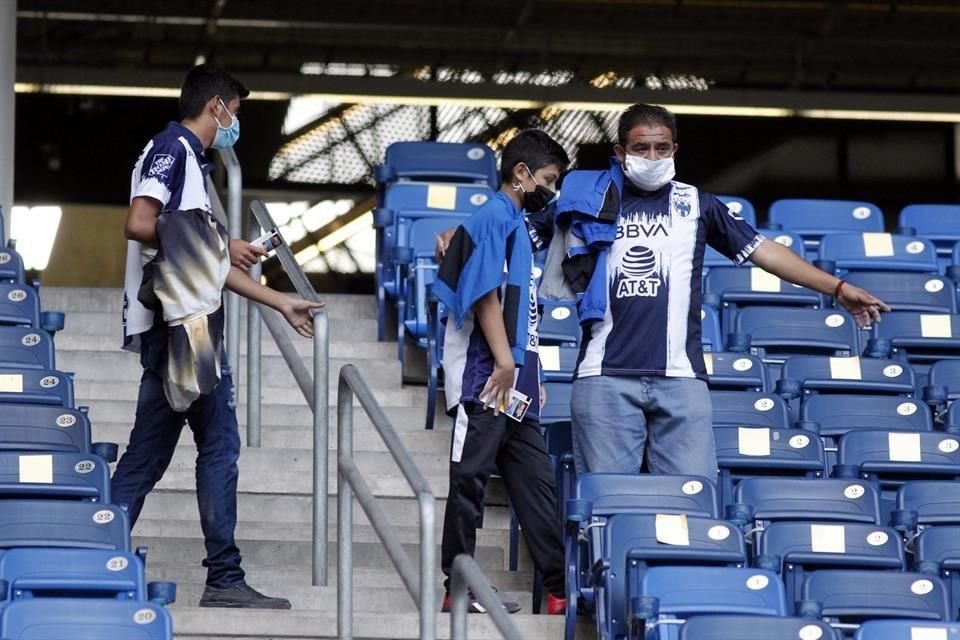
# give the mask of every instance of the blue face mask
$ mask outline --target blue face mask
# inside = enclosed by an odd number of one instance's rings
[[[230,113],[221,98],[220,103],[226,112],[231,115],[232,121],[228,127],[223,127],[215,116],[214,117],[218,127],[214,140],[211,146],[216,149],[223,149],[231,147],[236,143],[240,135],[240,129],[239,118],[235,115]]]

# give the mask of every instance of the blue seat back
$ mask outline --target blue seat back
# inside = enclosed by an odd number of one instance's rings
[[[942,255],[949,255],[955,243],[960,242],[960,205],[954,204],[918,204],[905,206],[900,212],[898,224],[900,228],[909,228],[917,235],[932,241],[937,245],[938,251]]]
[[[55,405],[71,409],[75,406],[72,375],[60,371],[47,369],[33,369],[14,367],[0,367],[0,403],[48,405]]]
[[[933,274],[939,273],[936,249],[932,242],[919,237],[880,233],[835,233],[822,236],[819,249],[819,259],[833,261],[837,273],[844,273],[854,271],[881,271],[914,272]]]
[[[0,325],[11,325],[40,327],[40,303],[38,294],[33,287],[20,283],[12,283],[0,282]]]
[[[752,508],[754,521],[769,522],[788,520],[810,520],[879,523],[879,499],[877,491],[868,483],[854,480],[791,478],[749,478],[742,481],[735,490],[735,499],[737,503],[748,505]]]
[[[739,479],[743,477],[773,475],[785,475],[819,477],[825,474],[825,458],[822,444],[816,434],[802,430],[761,427],[721,426],[713,429],[716,446],[718,464],[721,470],[729,470]]]
[[[768,307],[747,307],[737,314],[734,327],[736,333],[750,335],[751,352],[767,361],[777,361],[794,355],[818,355],[849,356],[859,354],[859,333],[853,320],[844,310]]]
[[[702,348],[704,352],[722,351],[724,346],[724,341],[723,334],[721,330],[720,317],[716,310],[712,307],[704,305],[701,309],[701,338]]]
[[[437,180],[466,181],[482,183],[492,189],[498,188],[500,183],[495,154],[484,144],[472,143],[411,142],[404,141],[392,143],[386,150],[384,164],[377,168],[376,176],[377,182],[391,182],[397,180]]]
[[[814,291],[785,282],[758,267],[741,268],[735,267],[720,267],[709,270],[704,282],[704,292],[719,299],[722,307],[722,324],[726,327],[733,327],[738,310],[752,306],[793,306],[817,308],[824,306],[825,297]]]
[[[883,272],[855,272],[844,276],[848,282],[869,291],[884,302],[894,311],[913,311],[927,313],[957,313],[957,294],[955,282],[949,278],[939,275],[899,272],[895,273]]]
[[[773,202],[769,210],[769,222],[780,225],[786,230],[795,232],[803,236],[808,250],[816,249],[822,236],[832,233],[845,232],[884,232],[884,222],[882,213],[876,205],[869,203],[837,200],[797,199],[782,199]]]
[[[949,639],[960,637],[960,623],[952,622],[928,622],[913,620],[870,620],[859,626],[854,636],[854,640],[918,640],[918,638],[940,638]],[[924,636],[923,632],[929,634]]]
[[[765,392],[770,390],[770,381],[766,366],[760,359],[752,355],[743,353],[733,353],[718,352],[704,354],[704,361],[708,377],[708,385],[711,390],[741,390]]]
[[[805,253],[803,239],[799,234],[789,231],[783,230],[766,230],[762,229],[758,232],[767,238],[785,246],[789,248],[801,257],[805,257]],[[727,267],[734,266],[734,263],[728,258],[712,247],[707,245],[705,249],[703,268],[707,271],[716,267]]]
[[[0,326],[0,366],[43,369],[55,369],[54,345],[50,334],[40,328],[12,326]]]
[[[38,500],[0,500],[0,550],[21,547],[59,547],[101,549],[130,550],[129,524],[126,513],[119,506],[83,502]]]
[[[935,477],[946,479],[960,479],[960,440],[953,436],[932,432],[926,433],[874,430],[852,430],[841,438],[839,444],[839,463],[858,467],[861,474],[866,474],[879,480],[899,480]]]
[[[25,453],[6,451],[0,451],[0,499],[20,498],[45,499],[72,499],[109,504],[111,500],[109,467],[103,459],[91,453],[75,452]]]
[[[948,571],[953,575],[960,567],[960,526],[935,526],[926,528],[915,539],[914,545],[915,561],[920,562],[936,562],[942,571]]]
[[[887,359],[851,357],[847,358],[838,358],[823,356],[795,356],[785,361],[781,373],[781,379],[795,382],[805,394],[820,393],[864,393],[902,395],[911,395],[915,392],[916,382],[912,368],[902,363]],[[780,387],[787,386],[782,382]]]
[[[572,385],[568,382],[545,382],[547,398],[547,404],[542,408],[540,419],[541,425],[546,425],[561,422],[568,422],[571,420],[570,411],[570,397]]]
[[[651,567],[643,577],[642,594],[658,598],[660,614],[681,617],[701,614],[722,613],[749,615],[785,616],[788,612],[783,586],[775,573],[759,569],[724,567],[699,567],[680,566],[676,567]]]
[[[595,517],[606,517],[620,513],[685,513],[692,516],[718,517],[719,511],[716,487],[711,481],[701,476],[683,475],[619,474],[605,473],[586,473],[579,476],[576,486],[575,497],[592,502],[592,512]]]
[[[407,280],[398,295],[405,295],[406,304],[402,306],[405,317],[400,319],[404,323],[408,333],[422,346],[426,346],[426,340],[428,332],[428,302],[430,289],[436,277],[437,265],[434,255],[437,234],[459,225],[463,221],[457,217],[420,218],[413,221],[410,226],[408,242],[413,252],[413,263],[408,267]]]
[[[782,398],[774,394],[736,391],[710,391],[713,410],[713,426],[755,426],[775,428],[786,428],[790,427],[787,408]]]
[[[896,505],[897,509],[915,512],[917,516],[917,522],[918,526],[937,525],[960,525],[960,483],[952,481],[932,480],[907,482],[897,491]]]
[[[742,219],[753,227],[757,227],[757,222],[755,208],[750,201],[742,197],[726,195],[717,195],[717,198],[727,206],[730,213]]]
[[[960,396],[960,360],[942,360],[934,363],[930,368],[928,374],[928,384],[938,386],[946,387],[949,399],[953,400]]]
[[[875,429],[922,432],[933,430],[933,423],[929,408],[915,399],[891,396],[854,395],[836,394],[811,395],[801,406],[801,421],[818,422],[821,435],[825,437],[838,437],[852,430]]]
[[[782,640],[832,640],[835,636],[835,631],[825,622],[804,618],[797,618],[743,615],[701,615],[690,618],[681,628],[679,640],[751,640],[755,638],[766,638]]]
[[[19,283],[26,283],[24,267],[22,257],[15,251],[4,246],[2,238],[2,229],[0,229],[0,281]]]
[[[930,620],[949,620],[946,588],[940,578],[924,574],[879,571],[841,570],[825,570],[812,573],[803,584],[802,599],[821,602],[823,618],[832,618],[844,623],[861,621],[872,618],[912,618]]]
[[[53,406],[47,406],[4,404],[0,408],[0,450],[11,451],[74,451],[85,452],[90,450],[91,440],[91,428],[89,419],[84,412],[76,409]]]
[[[551,302],[543,302],[542,316],[539,327],[539,334],[540,344],[555,345],[578,345],[580,341],[582,332],[579,322],[578,314],[575,305],[567,303]]]
[[[934,362],[941,359],[960,358],[960,314],[925,314],[914,312],[892,312],[883,315],[883,321],[874,325],[874,333],[876,337],[888,340],[892,348],[891,352],[894,357],[907,359],[913,363]]]
[[[115,598],[119,600],[146,600],[147,596],[144,582],[144,564],[138,556],[128,551],[60,548],[19,548],[9,550],[0,555],[0,581],[5,581],[9,591],[0,595],[5,600],[20,600],[39,597],[63,597],[68,594],[75,597]]]
[[[15,602],[6,608],[0,620],[0,635],[6,640],[104,640],[108,639],[137,640],[173,640],[172,620],[170,614],[161,606],[151,602],[103,600],[84,598],[73,599],[53,598],[44,598]]]

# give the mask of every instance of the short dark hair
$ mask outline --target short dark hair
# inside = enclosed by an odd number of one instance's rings
[[[511,182],[514,168],[519,164],[525,164],[532,173],[551,164],[557,164],[562,171],[569,163],[569,158],[563,147],[547,134],[541,130],[535,129],[529,129],[521,132],[511,139],[504,148],[501,158],[501,178],[504,183]]]
[[[207,64],[203,64],[195,67],[188,72],[182,85],[179,100],[180,119],[190,119],[198,117],[202,112],[205,105],[212,97],[219,96],[226,104],[235,98],[245,99],[250,93],[245,86],[223,70]]]
[[[640,125],[655,126],[664,126],[670,130],[674,141],[677,142],[677,128],[675,115],[663,107],[657,105],[643,104],[634,104],[626,109],[621,115],[618,122],[618,141],[621,146],[626,145],[629,133],[632,129]]]

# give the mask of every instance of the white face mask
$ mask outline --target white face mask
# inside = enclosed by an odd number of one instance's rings
[[[625,154],[623,169],[625,176],[637,187],[645,191],[655,191],[671,181],[675,175],[675,166],[673,157],[656,160],[648,160],[643,157]]]

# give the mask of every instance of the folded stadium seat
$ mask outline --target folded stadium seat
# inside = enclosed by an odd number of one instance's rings
[[[25,284],[0,282],[0,325],[14,325],[36,327],[40,327],[40,303],[38,294],[34,288]]]
[[[173,640],[172,621],[170,615],[161,605],[149,602],[88,599],[45,598],[20,601],[9,605],[0,618],[0,636],[5,640],[108,640]]]
[[[145,573],[143,561],[135,553],[108,549],[30,548],[9,549],[0,556],[0,586],[4,587],[0,592],[0,601],[8,602],[44,597],[72,597],[113,598],[119,600],[148,600],[148,594],[144,579]]]
[[[843,277],[851,284],[866,289],[886,303],[894,311],[911,311],[927,313],[957,313],[957,294],[956,283],[951,279],[944,276],[919,273],[892,272],[879,272],[865,271],[849,273]]]
[[[942,418],[948,407],[953,405],[953,401],[960,397],[960,360],[942,360],[934,363],[929,369],[926,382],[922,389],[922,397],[934,412],[936,416]]]
[[[0,451],[0,499],[16,498],[77,500],[110,504],[110,474],[108,464],[96,454],[82,452],[72,452],[28,453]]]
[[[824,570],[815,572],[808,576],[804,583],[801,596],[802,601],[798,606],[814,611],[818,609],[825,621],[843,625],[861,623],[871,619],[898,618],[949,621],[949,608],[945,586],[940,578],[924,574],[885,571],[841,570]]]
[[[897,492],[896,509],[891,516],[891,525],[904,532],[909,536],[930,526],[949,525],[960,525],[960,483],[952,481],[927,480],[906,482]]]
[[[25,368],[46,369],[55,369],[55,354],[53,340],[50,334],[43,330],[30,327],[8,326],[0,326],[0,366]]]
[[[125,511],[119,506],[84,502],[40,500],[0,500],[0,550],[21,547],[60,547],[94,549],[113,549],[123,551],[130,551],[129,523]]]
[[[708,379],[708,385],[711,390],[739,390],[761,392],[766,392],[770,390],[770,382],[768,373],[764,364],[760,359],[748,354],[740,353],[719,352],[715,353],[704,353],[704,361]]]
[[[834,272],[838,275],[861,271],[878,272],[913,272],[925,274],[939,274],[936,249],[932,242],[919,237],[880,233],[832,233],[822,237],[819,249],[820,268]]]
[[[827,475],[823,446],[817,434],[797,429],[782,429],[763,427],[714,427],[717,461],[720,471],[718,484],[722,505],[733,503],[734,489],[739,481],[749,477],[781,477],[785,476],[822,478]]]
[[[828,569],[862,569],[902,571],[907,568],[903,542],[898,532],[890,528],[860,523],[839,523],[775,522],[765,528],[759,539],[754,565],[778,573],[784,581],[787,599],[791,604],[799,598],[805,578],[816,571]]]
[[[645,574],[654,566],[696,565],[700,571],[707,566],[722,567],[744,567],[747,559],[743,536],[730,523],[713,518],[691,517],[681,514],[623,514],[612,515],[604,526],[602,555],[592,567],[588,579],[595,593],[598,636],[608,638],[623,637],[636,620],[642,626],[646,618],[630,600],[646,595],[655,596],[660,592],[647,592]],[[690,590],[693,583],[687,583],[682,586]],[[632,632],[631,637],[644,637]]]
[[[823,621],[802,618],[738,615],[700,615],[689,618],[680,629],[679,640],[756,640],[760,639],[783,640],[835,640],[837,631]]]
[[[913,570],[939,576],[943,579],[949,591],[951,618],[956,619],[960,611],[960,526],[934,526],[925,529],[913,539],[914,563]]]
[[[858,329],[854,321],[844,310],[770,307],[748,307],[738,312],[734,326],[734,332],[728,338],[728,350],[733,351],[748,351],[759,357],[769,365],[774,365],[770,370],[774,380],[779,377],[779,365],[789,357],[800,355],[821,355],[837,357],[847,357],[860,354],[860,341]]]
[[[557,382],[544,382],[548,402],[541,408],[540,425],[544,432],[547,450],[554,465],[559,511],[564,519],[567,501],[573,496],[576,474],[574,466],[570,404],[571,383]]]
[[[870,620],[861,625],[854,636],[854,640],[945,640],[960,637],[960,623],[950,622],[943,623],[907,620]]]
[[[926,376],[930,365],[936,361],[960,357],[960,314],[926,314],[914,312],[892,312],[883,315],[882,322],[874,324],[874,337],[868,341],[865,353],[871,357],[888,357],[909,362],[921,376]]]
[[[808,259],[816,259],[821,237],[827,234],[843,232],[884,232],[883,214],[877,206],[871,203],[835,200],[799,199],[780,199],[770,205],[768,229],[782,229],[795,232],[803,237]]]
[[[717,518],[719,512],[717,491],[713,483],[699,476],[680,476],[670,475],[587,473],[577,479],[574,496],[567,504],[566,513],[565,553],[567,566],[568,640],[573,637],[578,595],[582,598],[588,610],[594,610],[594,585],[590,583],[590,570],[596,562],[609,555],[604,550],[604,528],[608,518],[618,514],[686,514],[692,517]]]
[[[711,391],[710,394],[713,411],[713,426],[751,426],[787,429],[790,425],[786,404],[782,398],[774,394],[743,391]]]
[[[544,302],[539,327],[539,351],[542,370],[547,381],[572,382],[580,347],[581,331],[577,310],[574,305],[565,303]]]
[[[481,183],[492,189],[498,188],[500,184],[495,155],[488,146],[477,143],[448,143],[425,141],[404,141],[390,144],[386,149],[384,163],[375,169],[375,178],[378,183],[391,183],[404,180],[440,180]]]
[[[73,375],[52,369],[35,369],[15,367],[0,367],[0,404],[8,403],[19,404],[54,405],[69,408],[74,408]]]
[[[907,481],[925,479],[960,480],[960,441],[955,436],[939,433],[924,433],[880,430],[857,430],[848,433],[840,438],[838,459],[840,464],[834,470],[836,476],[849,478],[860,477],[872,481],[883,490],[896,489]]]
[[[916,391],[916,382],[912,368],[904,363],[886,359],[852,357],[840,358],[821,356],[793,356],[785,362],[781,371],[781,379],[776,382],[776,392],[789,403],[792,420],[799,419],[801,404],[814,395],[838,393],[859,394],[885,394],[912,397]]]
[[[753,227],[757,226],[756,214],[754,205],[748,200],[742,197],[726,195],[718,195],[717,198],[726,205],[730,214],[745,221]]]
[[[721,330],[720,317],[716,309],[707,305],[703,305],[701,309],[701,338],[702,348],[704,352],[709,352],[722,351],[724,346],[723,334]]]
[[[8,282],[26,284],[24,267],[22,258],[15,250],[8,248],[4,248],[2,242],[2,236],[0,236],[0,282]]]
[[[950,257],[955,243],[960,242],[960,205],[952,204],[920,204],[906,206],[900,211],[897,233],[920,236],[933,242],[936,246],[938,255],[943,266],[950,264]]]
[[[784,281],[758,267],[719,267],[710,270],[704,281],[704,292],[714,300],[719,299],[722,312],[721,320],[723,326],[730,332],[735,325],[735,320],[739,311],[747,307],[779,306],[783,307],[790,306],[821,308],[825,306],[826,297],[819,293]]]
[[[631,628],[636,631],[631,637],[649,640],[675,640],[679,637],[683,620],[701,615],[726,614],[785,617],[789,612],[782,584],[776,574],[759,569],[723,567],[679,567],[653,567],[644,574],[639,595],[631,598]]]
[[[0,413],[0,451],[73,451],[84,452],[93,450],[91,443],[91,425],[85,410],[72,409],[50,406],[4,404]],[[103,452],[97,449],[98,454]]]
[[[805,257],[803,241],[801,236],[792,232],[780,230],[770,230],[760,229],[759,232],[767,238],[785,246],[789,248],[800,256]],[[712,247],[707,245],[705,249],[703,267],[703,275],[706,276],[711,269],[719,267],[728,267],[735,266],[731,260]]]

